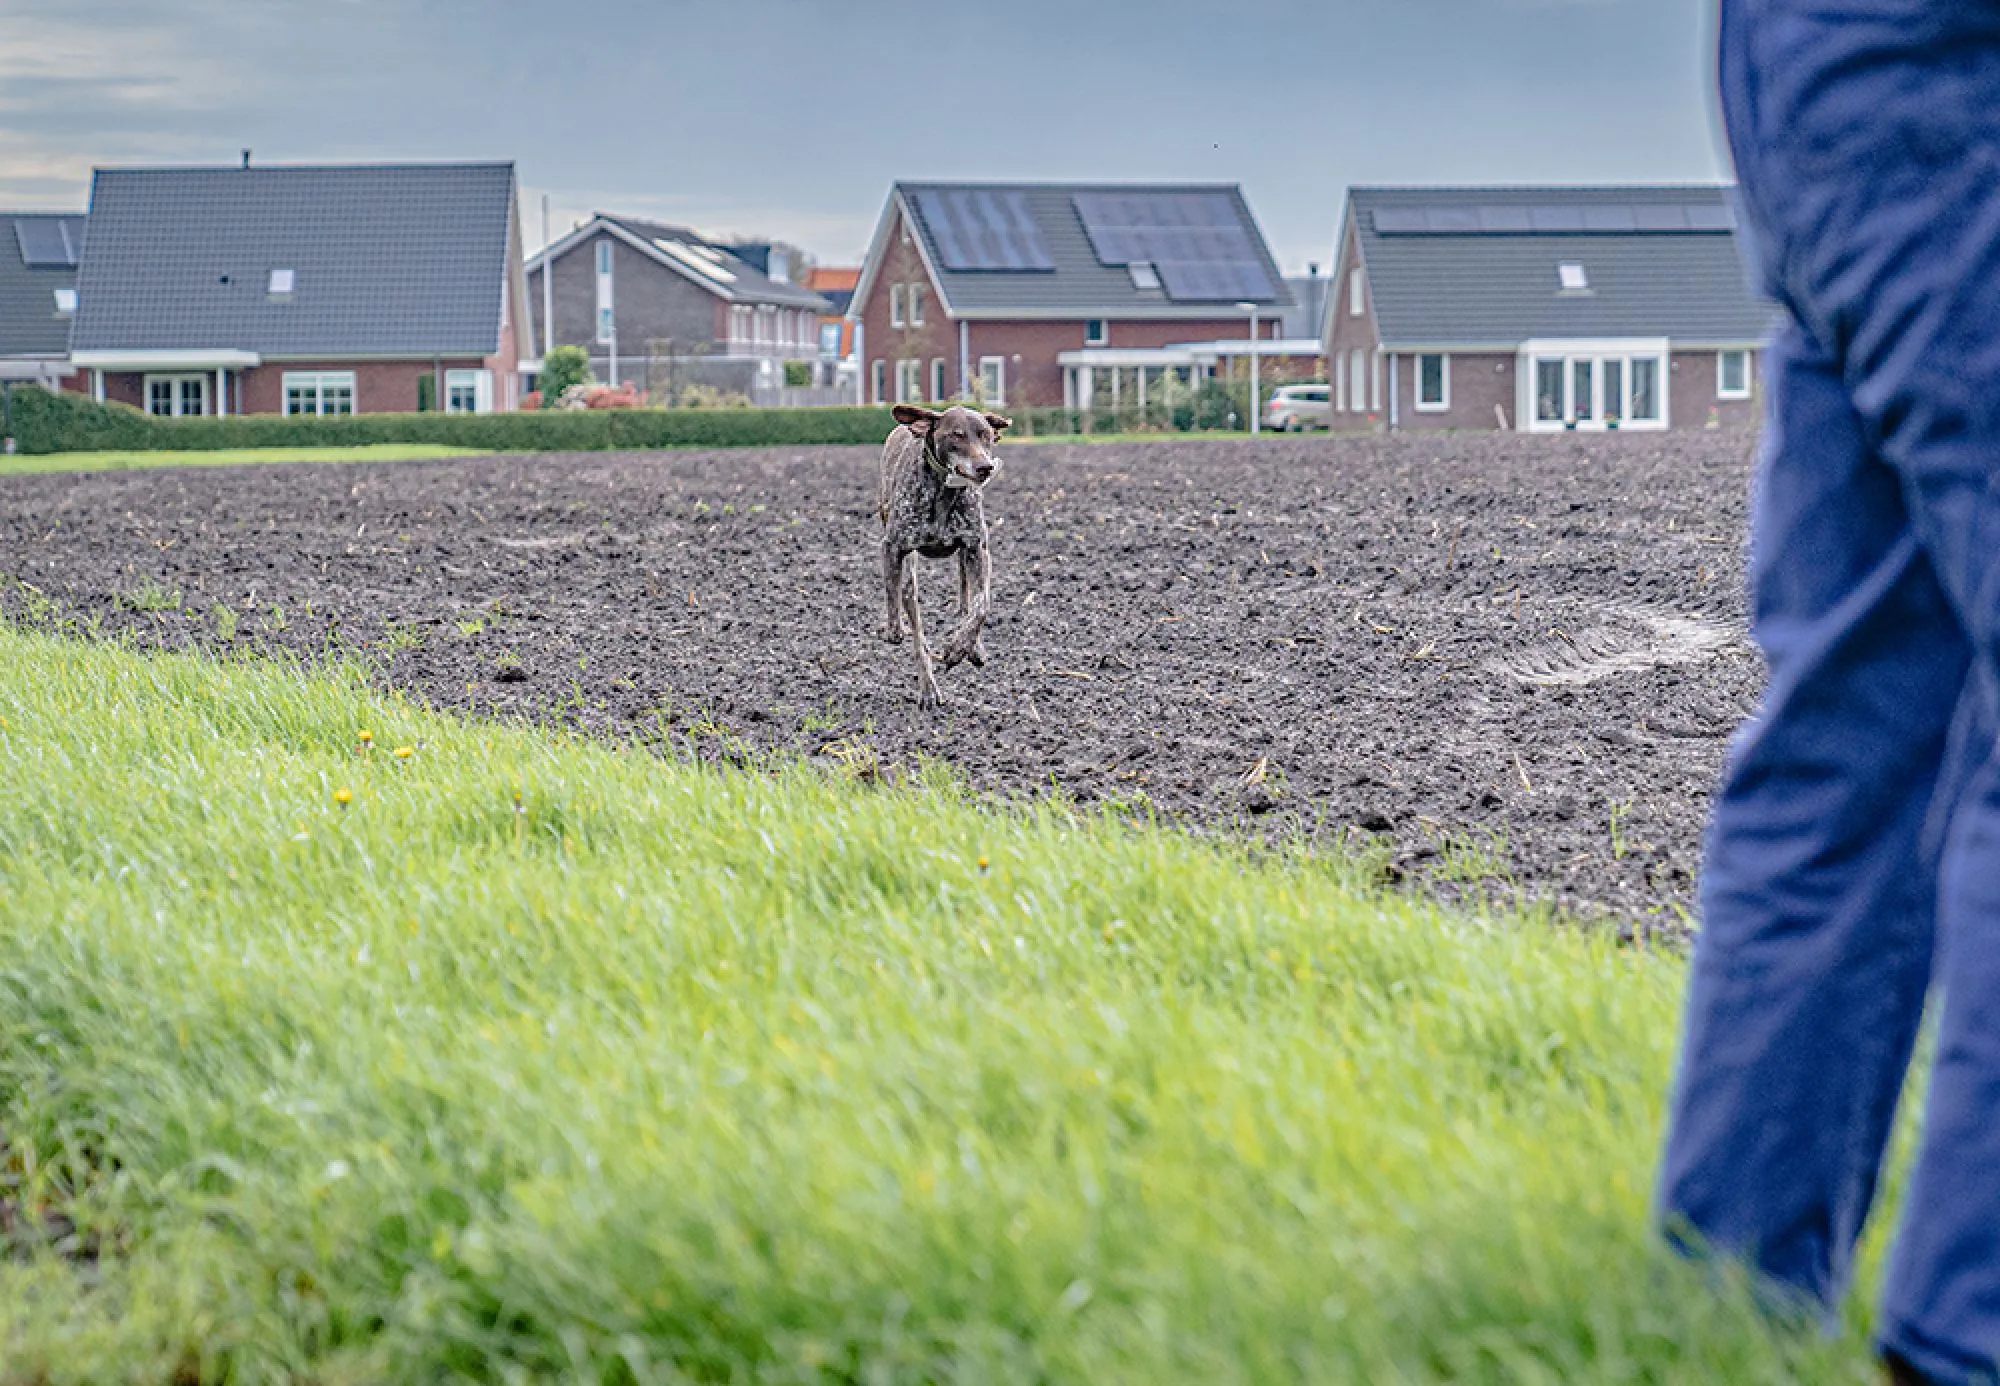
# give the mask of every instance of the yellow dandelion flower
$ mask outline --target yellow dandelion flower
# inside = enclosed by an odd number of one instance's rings
[[[397,747],[394,752],[395,758],[406,760],[412,757],[415,754],[413,746],[406,745]]]
[[[982,856],[978,860],[977,865],[979,870],[983,872],[988,870],[990,864],[988,858]]]
[[[358,734],[358,740],[365,745],[373,742],[373,735],[371,731],[366,729],[361,729]]]
[[[345,787],[337,788],[333,796],[336,803],[344,808],[352,802],[353,796],[351,790]]]

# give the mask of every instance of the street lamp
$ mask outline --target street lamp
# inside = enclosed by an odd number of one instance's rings
[[[1250,301],[1241,301],[1235,306],[1249,314],[1250,356],[1250,431],[1253,436],[1260,432],[1260,406],[1258,324],[1258,305]]]

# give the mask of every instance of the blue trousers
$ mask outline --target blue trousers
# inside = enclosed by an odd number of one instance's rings
[[[1722,0],[1719,80],[1754,271],[1788,316],[1766,359],[1767,424],[1753,502],[1750,605],[1771,680],[1760,711],[1735,740],[1706,850],[1701,917],[1660,1189],[1661,1215],[1671,1235],[1747,1262],[1806,1302],[1832,1307],[1845,1285],[1929,992],[1938,995],[1938,1052],[1925,1104],[1923,1140],[1890,1265],[1880,1345],[1937,1382],[2000,1382],[2000,624],[2000,0]]]

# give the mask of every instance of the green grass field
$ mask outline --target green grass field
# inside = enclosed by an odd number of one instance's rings
[[[431,444],[373,444],[347,447],[287,447],[178,451],[76,452],[0,457],[0,476],[55,472],[79,472],[182,467],[321,462],[397,462],[483,455],[476,450]]]
[[[1003,816],[941,790],[867,788],[806,767],[769,778],[707,771],[541,731],[451,722],[371,691],[362,678],[139,654],[0,629],[0,1130],[22,1218],[73,1218],[74,1237],[0,1260],[0,1381],[232,1381],[1685,1383],[1869,1380],[1861,1314],[1839,1339],[1787,1339],[1653,1245],[1646,1210],[1683,965],[1594,938],[1362,894],[1336,862],[1264,855],[1048,808]]]

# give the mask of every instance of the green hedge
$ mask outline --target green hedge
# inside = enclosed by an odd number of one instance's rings
[[[203,450],[300,446],[328,447],[390,443],[423,443],[499,452],[632,450],[684,447],[733,447],[834,444],[880,444],[895,425],[887,408],[557,411],[476,415],[428,413],[319,417],[249,416],[185,419],[156,418],[119,404],[101,404],[76,395],[54,395],[33,386],[13,389],[14,434],[20,452]]]

